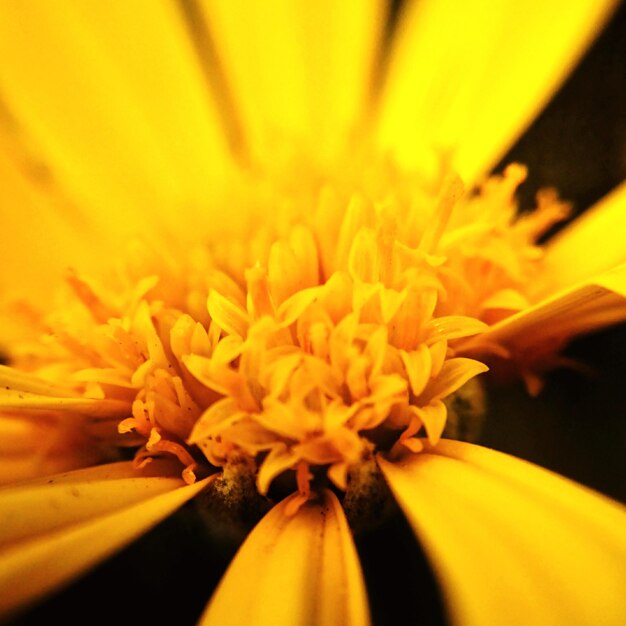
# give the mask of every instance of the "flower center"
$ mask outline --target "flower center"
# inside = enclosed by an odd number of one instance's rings
[[[387,166],[378,169],[373,180],[365,175],[350,193],[351,181],[320,181],[321,176],[308,176],[301,189],[251,186],[252,210],[242,216],[241,232],[225,242],[214,239],[198,251],[182,250],[171,262],[146,247],[136,247],[123,273],[121,286],[103,289],[74,273],[67,278],[72,296],[58,312],[44,317],[43,328],[52,338],[34,353],[14,354],[14,365],[63,386],[68,397],[89,398],[100,412],[88,419],[87,430],[110,450],[126,447],[136,450],[135,461],[140,466],[159,456],[173,456],[182,463],[184,480],[192,483],[205,466],[223,468],[223,500],[236,501],[233,480],[248,484],[251,475],[259,495],[266,496],[276,478],[290,474],[299,493],[294,509],[308,498],[318,479],[328,481],[341,491],[353,485],[346,498],[346,508],[362,509],[365,493],[375,494],[376,475],[367,469],[375,452],[421,451],[423,436],[434,446],[444,432],[457,437],[470,437],[480,418],[478,386],[464,386],[488,367],[459,353],[461,341],[526,305],[532,294],[527,291],[541,258],[534,240],[565,212],[556,196],[543,196],[535,213],[517,218],[513,193],[526,174],[520,166],[510,166],[503,176],[490,179],[478,191],[464,194],[460,180],[447,174],[433,189]],[[51,410],[62,417],[63,406]]]

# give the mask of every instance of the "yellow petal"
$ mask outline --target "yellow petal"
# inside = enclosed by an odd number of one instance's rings
[[[276,317],[284,327],[288,326],[295,322],[304,312],[309,305],[319,298],[322,291],[318,288],[313,287],[300,290],[282,302],[282,304],[278,307]]]
[[[444,398],[460,388],[468,381],[472,378],[482,373],[486,372],[489,368],[481,362],[472,359],[462,358],[452,358],[445,361],[441,370],[437,376],[426,389],[420,400],[425,401],[433,402]]]
[[[71,396],[75,395],[71,389],[65,389],[59,385],[39,378],[36,376],[4,365],[0,365],[0,388],[22,391],[48,396]]]
[[[92,212],[104,233],[145,232],[146,225],[176,228],[180,221],[172,209],[191,211],[206,203],[211,191],[228,162],[220,130],[197,60],[175,4],[139,0],[133,3],[68,0],[62,7],[53,2],[36,6],[10,0],[0,5],[0,69],[7,106],[28,134],[31,141],[76,204]]]
[[[554,474],[513,457],[461,442],[441,441],[440,445],[418,455],[407,455],[396,464],[380,459],[380,466],[392,490],[432,563],[441,583],[453,623],[463,625],[499,624],[506,615],[506,624],[619,624],[625,613],[626,603],[624,599],[626,543],[623,531],[626,520],[626,509],[607,499]]]
[[[477,2],[459,2],[455,0],[414,0],[401,19],[399,36],[391,59],[389,79],[382,103],[379,133],[380,144],[393,151],[403,164],[433,170],[436,164],[433,148],[453,151],[451,164],[468,184],[493,166],[542,108],[570,71],[617,4],[616,0],[583,0],[574,4],[566,0],[514,2],[507,0],[481,0]]]
[[[513,289],[502,289],[486,299],[482,304],[482,308],[485,310],[494,309],[500,309],[512,311],[519,311],[529,306],[528,300],[520,293]]]
[[[236,105],[254,154],[268,163],[275,159],[285,137],[312,149],[314,154],[323,157],[340,147],[362,114],[367,98],[376,47],[384,25],[383,4],[380,0],[319,0],[312,2],[305,0],[268,0],[264,2],[201,0],[208,26],[230,84]]]
[[[181,486],[183,482],[177,477],[146,476],[134,468],[132,462],[120,462],[29,481],[0,488],[0,546],[4,547],[8,544],[29,537],[65,527],[118,509]]]
[[[8,128],[4,126],[3,105],[0,93],[0,218],[2,225],[0,239],[3,261],[0,267],[0,293],[10,294],[11,298],[36,294],[49,297],[50,285],[60,282],[68,266],[81,262],[83,268],[91,269],[98,258],[99,240],[92,228],[92,221],[84,216],[79,216],[66,199],[61,197],[51,174],[45,166],[24,149],[20,149],[21,139],[19,130],[12,119],[6,121]],[[3,322],[0,326],[0,339],[8,339],[7,325]]]
[[[145,498],[147,491],[142,496],[137,488],[135,495],[140,501],[115,511],[51,531],[42,533],[6,546],[0,549],[0,585],[4,592],[0,596],[0,617],[7,617],[76,577],[126,545],[160,521],[206,487],[210,478],[190,486],[178,487],[182,480],[170,486],[169,492]],[[101,505],[94,499],[96,510],[101,513]],[[100,494],[105,495],[104,487]]]
[[[12,390],[0,389],[0,409],[35,410],[61,410],[65,412],[87,414],[96,417],[128,417],[131,413],[131,407],[130,403],[118,400],[68,397],[56,397]]]
[[[299,459],[297,455],[283,443],[279,443],[272,447],[272,448],[267,456],[264,460],[259,469],[257,481],[258,490],[262,495],[266,495],[269,489],[271,482],[280,474],[295,465]]]
[[[536,304],[496,324],[490,330],[462,345],[465,352],[483,344],[495,343],[511,348],[527,351],[542,344],[547,340],[565,340],[578,334],[591,331],[626,319],[626,264],[622,264],[614,269],[584,281]]]
[[[613,501],[568,479],[533,464],[517,458],[479,445],[450,440],[441,440],[434,453],[456,458],[473,464],[484,469],[498,474],[515,484],[533,491],[557,502],[573,516],[584,511],[591,525],[607,537],[626,547],[626,539],[620,526],[623,522],[624,507],[615,505]]]
[[[570,286],[578,281],[583,280],[626,261],[626,182],[621,185],[565,228],[547,244],[544,260],[545,285],[541,285],[541,293],[546,293]]]
[[[475,318],[457,315],[453,315],[435,318],[426,324],[425,331],[427,334],[426,343],[432,344],[443,339],[451,340],[478,334],[484,332],[488,327],[485,323]]]
[[[270,288],[277,304],[279,305],[296,293],[304,286],[301,281],[300,270],[295,254],[295,250],[286,241],[278,240],[271,246],[268,263],[268,276]]]
[[[429,442],[434,445],[439,441],[446,424],[447,414],[447,408],[445,404],[438,400],[424,407],[415,407],[414,410],[424,425]]]
[[[200,626],[222,626],[226,624],[245,624],[249,626],[288,624],[295,626],[352,626],[369,624],[369,613],[363,579],[349,527],[337,498],[330,491],[326,491],[322,502],[310,501],[304,504],[293,517],[286,514],[286,509],[297,494],[288,498],[272,509],[252,532],[238,552],[217,589],[200,622]]]
[[[245,310],[215,290],[211,290],[208,300],[208,307],[209,313],[214,321],[227,333],[231,335],[236,335],[240,337],[245,337],[247,333],[250,322],[249,317]]]
[[[0,411],[0,485],[14,484],[22,480],[64,472],[102,462],[107,453],[102,447],[95,445],[86,431],[92,428],[85,429],[83,417],[72,416],[66,419],[30,411],[26,414],[11,411],[5,413]],[[103,427],[113,430],[114,426],[107,420],[103,420]]]
[[[197,420],[186,443],[195,444],[223,428],[230,426],[233,422],[246,416],[246,413],[241,412],[238,407],[236,401],[231,398],[223,398],[211,404]]]
[[[417,396],[421,394],[430,378],[432,361],[431,352],[425,344],[420,344],[417,350],[409,352],[402,350],[399,351],[410,385],[412,393]]]

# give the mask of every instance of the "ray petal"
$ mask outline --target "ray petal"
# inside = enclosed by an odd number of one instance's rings
[[[35,293],[48,296],[51,283],[59,282],[68,266],[75,264],[80,260],[84,268],[90,269],[98,256],[92,252],[98,249],[97,238],[88,238],[84,236],[91,224],[89,219],[80,219],[64,199],[59,197],[50,173],[43,164],[19,150],[13,137],[7,137],[8,132],[6,127],[13,124],[12,119],[4,120],[0,93],[0,217],[2,224],[0,239],[3,261],[0,267],[0,292],[4,300],[9,293],[14,298]],[[0,340],[6,340],[10,335],[4,306],[3,319],[0,325]]]
[[[126,545],[170,514],[203,489],[209,478],[193,485],[177,488],[174,484],[169,492],[162,493],[104,515],[10,544],[0,550],[0,582],[3,592],[0,596],[0,616],[5,617],[9,616],[73,579]]]
[[[40,378],[33,374],[26,372],[4,365],[0,365],[0,388],[22,391],[47,396],[65,396],[70,397],[76,395],[71,389],[62,387],[62,386]]]
[[[2,388],[0,392],[0,409],[23,410],[58,410],[71,413],[89,414],[94,417],[127,417],[131,415],[131,403],[113,399],[101,399],[70,397],[58,397]]]
[[[132,462],[119,462],[23,482],[16,485],[8,485],[0,489],[0,547],[5,547],[9,544],[32,536],[39,535],[114,511],[181,486],[181,477],[148,475],[133,468]],[[156,463],[165,468],[169,466]]]
[[[348,525],[338,500],[331,492],[326,491],[323,502],[309,502],[303,505],[294,516],[290,516],[285,512],[295,496],[288,498],[272,509],[252,532],[235,557],[200,621],[200,626],[222,625],[227,623],[254,626],[284,624],[307,626],[349,626],[369,624],[369,613],[362,575]]]
[[[538,624],[589,623],[618,624],[626,609],[622,591],[626,580],[626,542],[623,531],[626,520],[626,510],[618,504],[545,470],[509,456],[466,443],[441,441],[442,445],[417,455],[407,455],[395,464],[380,458],[381,468],[418,538],[423,544],[443,587],[452,622],[463,626],[497,623],[506,615],[507,624]]]
[[[619,545],[626,547],[626,537],[621,526],[624,521],[624,507],[616,506],[612,500],[599,495],[595,492],[559,475],[544,469],[534,464],[495,450],[474,444],[450,440],[441,440],[432,452],[468,462],[486,471],[496,473],[512,483],[556,502],[574,517],[584,512],[584,516],[590,526]]]
[[[564,342],[577,335],[626,320],[626,263],[582,282],[538,303],[496,324],[483,334],[461,345],[459,350],[466,352],[482,345],[497,344],[524,352],[529,352],[547,342]]]
[[[544,259],[545,268],[544,272],[546,284],[541,287],[543,292],[566,287],[622,263],[626,262],[626,181],[581,216],[574,220],[556,236],[548,242]]]
[[[237,108],[252,145],[252,151],[267,164],[277,158],[277,150],[287,136],[302,143],[302,147],[314,147],[316,154],[322,157],[342,143],[364,112],[362,108],[367,101],[375,52],[384,23],[384,3],[379,0],[310,1],[306,0],[269,0],[261,3],[242,0],[201,0],[209,29],[215,41],[218,54],[228,76]]]
[[[618,3],[614,0],[585,0],[572,5],[568,0],[513,2],[506,0],[483,0],[467,3],[450,0],[416,0],[410,3],[400,23],[401,28],[391,60],[388,81],[381,108],[379,139],[383,147],[390,149],[404,165],[422,167],[433,172],[437,165],[434,150],[452,151],[452,165],[465,181],[470,183],[493,166],[538,113],[571,70]]]
[[[0,5],[0,71],[7,105],[24,130],[32,146],[77,204],[91,211],[101,229],[100,237],[108,233],[146,232],[146,213],[150,216],[149,225],[175,227],[180,221],[170,211],[183,206],[188,212],[208,199],[207,194],[229,163],[219,125],[185,28],[173,3],[142,0],[130,3],[69,0],[61,6],[56,3],[29,4],[10,0]]]

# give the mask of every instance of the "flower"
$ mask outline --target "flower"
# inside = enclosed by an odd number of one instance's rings
[[[554,475],[496,451],[442,438],[455,415],[458,429],[474,426],[467,416],[480,412],[480,387],[470,381],[488,369],[520,373],[535,394],[547,369],[563,363],[557,353],[573,336],[625,318],[623,248],[608,232],[619,224],[623,187],[542,250],[538,240],[569,211],[553,192],[541,193],[534,212],[516,218],[515,193],[527,172],[513,164],[500,175],[478,180],[557,81],[564,57],[593,32],[609,10],[598,3],[557,14],[563,23],[529,76],[513,63],[500,88],[480,73],[490,54],[470,38],[465,20],[450,21],[446,3],[419,3],[404,16],[377,114],[359,110],[375,45],[376,4],[357,4],[335,24],[327,11],[310,7],[294,17],[304,33],[293,42],[293,23],[280,11],[260,31],[254,17],[243,27],[234,5],[182,3],[182,13],[207,76],[220,95],[212,108],[202,104],[184,20],[170,8],[147,4],[140,13],[118,4],[92,14],[79,4],[63,20],[58,60],[64,65],[86,60],[98,76],[72,75],[98,103],[108,77],[113,84],[146,57],[130,36],[121,62],[105,44],[136,22],[162,58],[156,76],[176,80],[175,98],[153,99],[144,118],[135,97],[155,87],[148,68],[125,90],[107,93],[132,132],[102,125],[100,110],[68,98],[61,79],[17,40],[9,19],[3,42],[20,61],[6,70],[7,94],[25,128],[11,139],[26,159],[36,150],[53,156],[60,187],[50,182],[46,202],[70,212],[69,197],[90,211],[73,210],[74,218],[118,242],[134,220],[146,237],[120,257],[114,274],[99,282],[72,270],[59,307],[21,308],[21,319],[48,337],[32,341],[32,327],[8,344],[11,367],[2,367],[1,422],[7,451],[4,479],[57,467],[57,461],[86,469],[11,485],[3,490],[2,576],[7,612],[57,587],[196,496],[214,526],[231,511],[258,518],[270,507],[237,554],[202,619],[206,623],[368,623],[367,598],[345,511],[356,529],[397,500],[437,571],[454,622],[488,623],[498,619],[514,599],[530,621],[619,619],[623,509]],[[43,7],[22,24],[42,37],[55,33],[56,10]],[[424,62],[444,22],[449,44],[434,64]],[[544,2],[529,19],[539,35],[556,8]],[[232,160],[205,115],[223,119]],[[218,207],[205,242],[195,227],[208,221],[203,206]],[[580,251],[599,234],[606,236],[601,251],[580,259]],[[285,50],[291,41],[311,73],[304,73]],[[477,107],[472,90],[487,86],[494,92]],[[134,452],[134,462],[111,462],[124,446]],[[241,45],[241,26],[263,44]],[[155,127],[171,142],[171,152],[155,143]],[[168,123],[169,115],[183,115],[190,131]],[[332,74],[335,58],[346,62],[339,77]],[[372,135],[354,126],[360,112]],[[558,594],[544,587],[548,578],[560,584]],[[256,54],[272,72],[257,72]],[[136,153],[143,169],[128,171]],[[86,149],[103,160],[82,161]],[[499,44],[515,50],[515,37]],[[345,74],[362,78],[346,86]],[[116,221],[111,205],[126,213]]]

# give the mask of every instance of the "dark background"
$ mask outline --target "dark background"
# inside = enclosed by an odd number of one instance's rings
[[[589,378],[567,370],[553,373],[540,397],[531,401],[520,384],[491,389],[489,415],[481,443],[529,459],[626,503],[626,477],[624,457],[626,438],[626,325],[576,340],[566,353],[589,364],[596,374]],[[626,178],[626,11],[623,3],[610,24],[554,99],[500,164],[515,160],[529,165],[530,177],[521,190],[522,208],[530,208],[537,188],[554,185],[581,212]],[[190,504],[134,544],[61,593],[22,616],[14,624],[24,626],[44,623],[79,624],[195,624],[235,547],[218,545],[207,534]],[[358,545],[368,581],[375,624],[393,624],[401,620],[423,624],[444,622],[442,606],[434,580],[405,523],[399,517],[377,531],[360,539]]]

